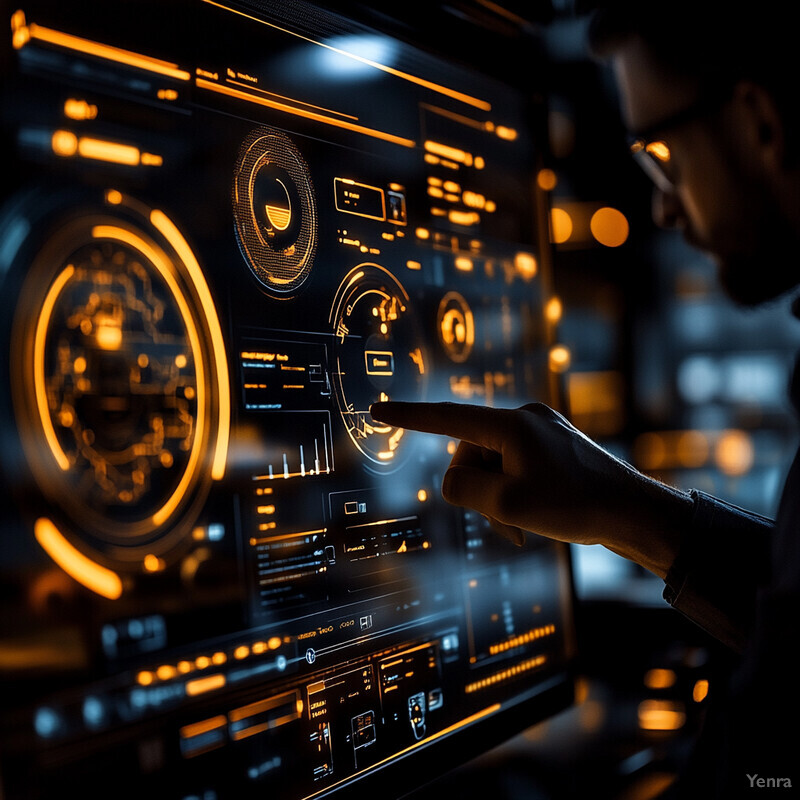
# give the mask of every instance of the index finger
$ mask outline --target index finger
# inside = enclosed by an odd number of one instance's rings
[[[510,433],[511,411],[469,404],[462,404],[450,402],[420,402],[389,401],[374,403],[369,410],[374,419],[398,427],[447,436],[500,452]]]

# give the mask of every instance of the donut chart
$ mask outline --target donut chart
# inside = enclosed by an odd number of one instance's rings
[[[250,134],[242,145],[236,166],[233,190],[233,209],[238,244],[245,261],[262,286],[274,296],[289,297],[306,281],[313,265],[318,235],[318,219],[313,185],[308,167],[299,151],[286,135],[270,129],[257,129]]]
[[[451,291],[444,296],[440,302],[437,314],[437,330],[440,342],[448,357],[455,363],[462,363],[467,361],[473,349],[475,341],[475,326],[473,313],[466,299],[459,292]]]

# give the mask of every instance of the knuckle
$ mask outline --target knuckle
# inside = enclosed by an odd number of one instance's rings
[[[550,406],[542,402],[536,401],[525,405],[520,408],[520,412],[524,412],[528,415],[532,415],[547,420],[558,420],[562,419],[562,415]]]
[[[562,428],[568,431],[575,431],[574,427],[564,415],[547,404],[540,402],[534,402],[522,406],[519,410],[523,429],[529,433],[533,433],[537,430],[541,432],[548,429],[556,427]]]
[[[534,401],[526,404],[520,407],[520,410],[535,414],[544,415],[549,414],[552,410],[549,406],[542,402],[538,401]]]

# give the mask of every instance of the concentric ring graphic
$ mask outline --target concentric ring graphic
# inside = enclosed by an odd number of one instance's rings
[[[315,196],[309,169],[297,148],[287,136],[275,130],[263,128],[252,132],[243,143],[236,165],[233,192],[233,208],[237,238],[242,255],[255,276],[268,291],[276,296],[289,297],[306,281],[313,265],[318,235],[318,223]]]
[[[111,192],[108,211],[92,207],[55,226],[31,262],[16,310],[11,365],[20,382],[14,386],[14,405],[22,444],[35,481],[51,505],[46,527],[90,558],[113,566],[141,564],[145,556],[160,557],[181,548],[212,483],[224,475],[230,419],[230,402],[227,366],[221,330],[209,289],[190,247],[167,215]]]

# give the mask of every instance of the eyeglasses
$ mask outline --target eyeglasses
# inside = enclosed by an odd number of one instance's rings
[[[631,153],[634,159],[657,187],[661,192],[668,193],[675,190],[675,181],[671,173],[671,152],[668,145],[662,140],[650,141],[642,137],[635,137],[629,144]]]
[[[661,191],[666,193],[675,191],[677,177],[670,147],[661,136],[667,132],[716,109],[730,97],[730,88],[726,87],[718,91],[705,94],[694,103],[687,107],[632,135],[629,140],[630,151],[634,159],[657,187]]]

